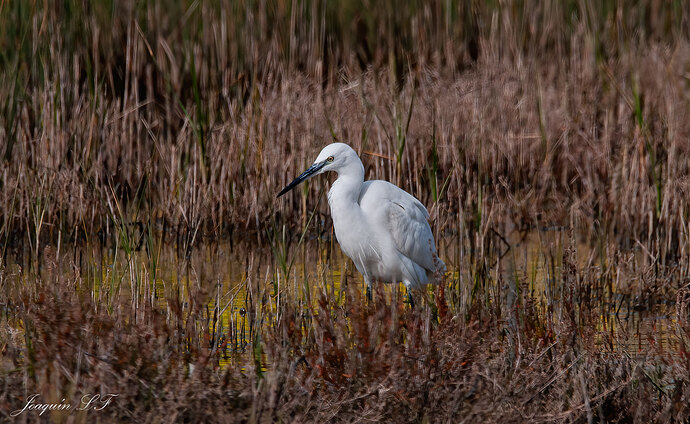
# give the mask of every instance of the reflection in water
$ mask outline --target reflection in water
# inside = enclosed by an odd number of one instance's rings
[[[353,283],[364,289],[362,279],[331,238],[315,238],[286,250],[290,260],[279,260],[270,246],[259,247],[240,240],[215,243],[197,247],[187,257],[170,244],[128,253],[92,246],[68,252],[62,266],[77,266],[82,278],[92,284],[94,296],[102,298],[104,307],[113,307],[109,300],[115,295],[127,297],[138,308],[143,301],[155,305],[170,319],[174,316],[188,317],[191,308],[200,307],[206,320],[209,343],[223,366],[261,358],[262,367],[267,366],[263,352],[256,350],[257,327],[266,323],[261,313],[280,314],[279,306],[285,297],[314,306],[319,293],[325,292],[340,303],[343,299],[343,287]],[[633,357],[652,348],[657,353],[675,354],[679,349],[673,311],[663,287],[650,279],[651,260],[640,250],[626,255],[604,244],[594,245],[572,240],[567,230],[555,229],[489,237],[493,244],[481,254],[457,237],[439,237],[439,253],[448,266],[447,288],[457,290],[460,305],[468,305],[479,296],[485,296],[480,301],[500,305],[507,311],[508,322],[496,324],[516,327],[521,303],[533,302],[541,312],[554,311],[557,318],[565,301],[589,306],[576,309],[579,316],[574,317],[585,341],[590,341],[604,353],[624,350]],[[394,286],[379,286],[374,288],[392,302]],[[268,298],[255,298],[256,293],[268,293]],[[479,291],[477,285],[492,285]],[[249,290],[260,286],[264,290]]]
[[[440,243],[441,254],[453,270],[452,279],[457,279],[469,299],[476,280],[473,275],[483,271],[489,281],[498,282],[495,290],[476,290],[480,292],[496,294],[489,302],[498,301],[509,310],[520,310],[520,302],[535,301],[542,313],[553,310],[562,321],[563,301],[578,304],[576,321],[582,337],[604,352],[622,351],[632,357],[642,355],[649,349],[654,349],[656,355],[677,355],[680,348],[673,303],[672,285],[665,281],[656,281],[654,260],[641,249],[625,255],[606,243],[590,244],[571,236],[567,229],[556,228],[522,233],[514,232],[504,236],[497,233],[489,238],[491,246],[484,246],[487,262],[483,270],[476,262],[477,252],[473,252],[464,244],[444,237]],[[507,324],[510,329],[516,327],[516,313],[511,313]]]
[[[610,246],[590,245],[580,241],[572,242],[567,230],[554,229],[530,232],[526,234],[513,234],[508,238],[511,248],[501,260],[501,273],[509,288],[506,298],[509,305],[517,289],[515,282],[519,280],[546,309],[558,310],[558,302],[569,301],[591,306],[590,311],[585,308],[576,309],[580,314],[576,319],[582,324],[583,332],[590,331],[591,341],[601,348],[603,352],[624,351],[633,357],[649,348],[654,348],[658,354],[673,354],[679,351],[679,341],[674,330],[674,310],[666,295],[641,300],[648,283],[641,279],[640,270],[651,266],[643,252],[637,252],[614,263],[609,256]],[[564,283],[572,279],[571,293]],[[594,324],[592,329],[586,324]]]

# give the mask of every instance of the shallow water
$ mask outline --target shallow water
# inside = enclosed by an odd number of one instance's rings
[[[598,346],[602,352],[624,352],[635,358],[652,348],[656,354],[678,354],[679,348],[674,301],[661,293],[656,296],[644,295],[646,290],[638,275],[651,266],[648,259],[641,250],[630,252],[622,262],[625,266],[610,263],[613,246],[601,244],[592,245],[576,238],[572,240],[567,231],[559,228],[512,235],[506,239],[511,245],[511,250],[499,261],[504,268],[503,275],[507,281],[510,274],[519,276],[532,292],[534,298],[551,308],[560,302],[567,301],[569,296],[568,290],[562,287],[565,271],[570,265],[578,270],[573,283],[576,292],[571,301],[590,306],[580,309],[578,319],[580,327],[581,336]],[[569,257],[571,262],[564,264],[564,257]]]
[[[343,255],[332,237],[327,235],[302,242],[279,245],[274,249],[245,240],[216,242],[199,246],[186,255],[171,244],[161,244],[128,253],[121,249],[106,249],[96,245],[59,252],[53,248],[45,249],[39,269],[47,273],[53,257],[66,270],[75,267],[97,297],[104,291],[111,295],[125,296],[135,306],[142,302],[154,304],[170,317],[180,308],[183,317],[195,299],[203,299],[211,333],[220,337],[215,344],[222,366],[245,361],[252,348],[257,326],[263,325],[256,306],[267,300],[252,298],[259,292],[249,287],[260,287],[270,294],[269,312],[283,296],[291,296],[292,301],[314,303],[318,292],[325,292],[340,300],[344,284],[355,284],[363,290],[362,278]],[[537,303],[537,310],[559,312],[564,301],[589,305],[578,309],[578,328],[583,339],[592,342],[602,353],[623,351],[635,358],[652,349],[658,354],[676,355],[679,349],[672,299],[665,295],[647,296],[641,278],[649,262],[641,252],[632,252],[617,264],[607,264],[611,259],[611,246],[594,245],[574,240],[564,228],[484,237],[491,245],[472,250],[469,243],[455,236],[439,236],[439,254],[448,266],[447,284],[458,292],[459,305],[470,303],[479,292],[487,303],[499,302],[510,312],[527,300]],[[483,290],[475,290],[476,274],[481,267],[485,275]],[[568,269],[575,269],[571,287],[564,286]],[[383,290],[391,302],[391,287],[387,285],[374,290]],[[15,268],[26,267],[26,262],[15,257]],[[509,328],[516,323],[508,319],[499,324]]]

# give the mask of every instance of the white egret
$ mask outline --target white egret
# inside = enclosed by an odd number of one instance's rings
[[[338,175],[328,194],[328,199],[336,237],[344,254],[352,260],[367,284],[367,294],[370,298],[372,282],[377,281],[389,283],[403,282],[410,293],[410,288],[419,288],[428,283],[437,283],[447,268],[438,257],[432,232],[428,223],[429,213],[422,203],[409,193],[386,181],[378,180],[364,181],[364,167],[356,152],[345,143],[333,143],[323,148],[313,164],[279,193],[278,198],[305,180],[327,171],[335,171]]]

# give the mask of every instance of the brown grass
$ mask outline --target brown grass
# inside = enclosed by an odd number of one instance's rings
[[[690,10],[684,1],[552,1],[464,2],[228,2],[69,2],[0,2],[0,313],[0,415],[3,421],[34,392],[47,402],[91,392],[120,394],[114,407],[84,415],[52,415],[45,421],[226,422],[312,421],[631,422],[676,422],[689,420],[688,289],[690,246],[688,217],[690,134]],[[299,279],[290,259],[301,233],[317,236],[318,251],[334,251],[326,202],[317,203],[328,181],[324,177],[276,202],[275,193],[309,164],[321,147],[335,140],[348,142],[361,154],[369,178],[388,179],[429,205],[438,241],[453,252],[447,262],[459,270],[415,309],[404,308],[398,298],[365,303],[356,284],[343,285],[344,301],[320,272],[332,265],[321,257]],[[241,338],[237,328],[216,328],[219,305],[207,283],[182,270],[162,309],[155,301],[159,246],[172,244],[185,261],[205,242],[223,238],[244,243],[238,249],[273,248],[273,257],[256,253],[265,266],[246,265],[247,315],[252,330]],[[679,342],[669,356],[653,337],[635,353],[614,337],[609,308],[656,310],[662,304],[676,302],[671,318]],[[549,245],[547,295],[533,293],[533,278],[497,260],[501,236],[546,228],[557,229],[564,239]],[[248,350],[220,369],[221,350],[247,342]],[[83,245],[113,250],[98,261],[82,260]],[[287,280],[297,288],[277,293],[276,285]]]
[[[641,350],[632,350],[623,341],[625,329],[609,334],[615,338],[609,346],[607,317],[625,328],[625,317],[599,308],[596,282],[606,278],[604,269],[575,264],[573,247],[565,250],[554,285],[562,290],[559,301],[547,306],[548,299],[531,293],[523,276],[516,276],[521,286],[511,308],[506,308],[505,294],[494,297],[493,290],[510,282],[504,279],[484,281],[481,295],[463,300],[453,284],[437,287],[425,295],[417,308],[404,307],[400,293],[385,294],[377,288],[374,301],[367,304],[359,284],[351,282],[333,290],[332,281],[311,277],[311,304],[300,290],[284,290],[277,297],[272,281],[280,272],[262,279],[262,270],[250,264],[247,270],[248,315],[254,329],[247,339],[251,341],[248,351],[232,350],[233,323],[215,339],[215,307],[207,308],[209,295],[196,277],[183,283],[190,296],[171,295],[162,310],[151,295],[141,295],[137,308],[125,294],[110,304],[105,286],[98,290],[77,272],[62,269],[70,263],[49,262],[56,252],[48,248],[41,278],[6,268],[0,274],[3,289],[2,372],[6,379],[0,394],[3,416],[23,406],[29,393],[39,393],[43,402],[76,401],[84,393],[117,393],[118,399],[102,411],[52,413],[44,419],[52,421],[150,422],[155,421],[198,422],[353,421],[376,422],[462,421],[501,422],[578,422],[595,419],[607,422],[678,422],[689,418],[687,330],[677,329],[680,344],[670,350],[660,344],[662,335],[652,333]],[[219,367],[223,349],[231,349],[232,361],[224,368]],[[24,418],[33,421],[37,414],[25,413]]]
[[[234,26],[244,19],[237,10],[205,5],[166,10],[155,1],[141,11],[128,2],[114,10],[68,2],[69,7],[3,6],[2,15],[8,27],[2,42],[19,48],[4,57],[5,73],[1,74],[5,116],[0,133],[0,148],[6,155],[0,183],[2,238],[14,244],[25,237],[35,255],[43,242],[83,240],[113,225],[106,199],[114,195],[122,203],[127,219],[171,229],[176,234],[223,236],[235,230],[261,231],[278,211],[281,222],[297,224],[315,198],[275,203],[274,193],[311,160],[321,146],[335,139],[351,143],[364,157],[369,176],[397,182],[430,205],[437,195],[440,228],[457,227],[457,210],[466,222],[478,210],[500,223],[522,227],[536,222],[588,229],[596,226],[625,240],[641,239],[663,257],[686,251],[684,198],[688,191],[687,141],[690,132],[687,116],[688,69],[687,9],[680,2],[675,10],[654,2],[630,10],[606,1],[601,12],[589,2],[480,8],[454,11],[451,19],[476,21],[477,29],[444,19],[445,10],[410,5],[394,12],[385,7],[365,12],[294,8],[290,29],[283,28],[290,4],[279,2],[274,11],[249,2],[248,16],[259,24],[255,34]],[[376,18],[383,24],[375,42],[365,37],[371,65],[361,71],[349,58],[363,41],[340,26],[352,14],[360,24]],[[401,25],[403,46],[391,49],[387,15],[412,18],[412,26]],[[476,45],[476,62],[463,53],[466,43]],[[300,27],[316,33],[329,29],[315,42]],[[411,29],[432,31],[431,37],[409,33]],[[337,44],[324,52],[312,44]],[[283,47],[288,32],[297,38]],[[525,22],[541,23],[530,30]],[[189,20],[174,21],[178,13]]]

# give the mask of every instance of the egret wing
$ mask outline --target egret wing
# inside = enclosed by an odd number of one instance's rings
[[[365,187],[360,198],[362,209],[371,211],[379,223],[387,228],[398,251],[422,267],[432,272],[436,270],[434,259],[436,253],[434,239],[428,222],[429,214],[425,207],[413,196],[394,185],[384,181],[370,181],[369,187]]]

